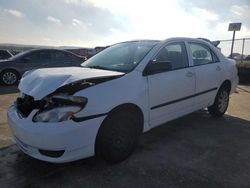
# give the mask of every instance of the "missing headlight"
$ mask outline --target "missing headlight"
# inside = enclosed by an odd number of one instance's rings
[[[24,118],[27,117],[28,117],[32,110],[37,109],[41,109],[45,105],[45,101],[41,100],[37,101],[35,101],[33,97],[25,94],[24,94],[20,97],[18,97],[15,103],[17,108],[19,112]]]

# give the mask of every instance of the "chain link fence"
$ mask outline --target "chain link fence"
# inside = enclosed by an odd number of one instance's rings
[[[240,62],[249,61],[250,63],[250,38],[243,38],[241,39],[235,39],[233,51],[232,56],[232,58]],[[230,57],[231,53],[231,50],[232,40],[220,40],[220,43],[218,47],[221,48],[221,51],[225,56]]]
[[[231,55],[231,50],[232,40],[221,40],[219,46],[218,46],[221,50],[221,51],[225,56],[230,57],[236,60],[238,70],[238,74],[241,82],[250,82],[250,38],[244,38],[240,39],[236,39],[234,43],[233,53]]]

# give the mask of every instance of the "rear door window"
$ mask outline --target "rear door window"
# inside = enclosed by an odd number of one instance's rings
[[[212,51],[210,48],[202,44],[194,43],[189,43],[190,48],[191,50],[193,63],[194,65],[195,66],[207,64],[214,63],[219,61],[217,57]]]

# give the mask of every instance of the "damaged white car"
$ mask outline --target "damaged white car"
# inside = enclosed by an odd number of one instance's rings
[[[92,156],[97,154],[107,161],[116,162],[124,160],[133,152],[140,134],[166,122],[203,108],[207,107],[212,116],[219,117],[226,112],[229,101],[229,94],[235,91],[238,81],[237,70],[234,61],[225,58],[217,48],[211,43],[200,39],[182,38],[172,38],[164,41],[155,41],[151,40],[133,41],[116,44],[106,49],[82,64],[82,68],[73,67],[62,68],[40,69],[26,72],[22,78],[19,87],[21,95],[8,110],[8,120],[14,137],[19,148],[28,155],[41,160],[58,163],[72,161]]]

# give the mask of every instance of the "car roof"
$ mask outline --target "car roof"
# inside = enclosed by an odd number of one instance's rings
[[[153,42],[157,43],[166,42],[177,41],[175,42],[180,41],[188,41],[197,42],[213,45],[214,47],[214,45],[210,40],[203,38],[198,38],[182,37],[170,37],[172,38],[168,38],[163,40],[157,40],[147,39],[133,40],[121,42],[111,45],[112,46],[118,44],[130,42]]]
[[[193,41],[205,43],[209,43],[212,44],[210,40],[203,38],[197,38],[183,37],[171,37],[173,38],[168,38],[162,41]]]
[[[27,53],[31,52],[40,51],[58,51],[63,52],[74,55],[75,56],[79,56],[80,58],[80,56],[70,51],[65,50],[61,49],[53,48],[42,48],[40,49],[31,49],[26,51]]]
[[[68,52],[68,51],[60,49],[52,48],[43,48],[39,49],[32,49],[27,51],[45,51],[43,50],[50,51],[59,51]]]

